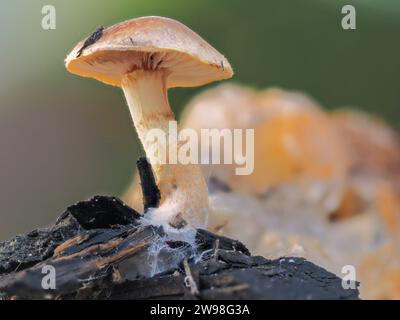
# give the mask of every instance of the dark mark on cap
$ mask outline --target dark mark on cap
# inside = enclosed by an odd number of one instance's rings
[[[102,26],[101,26],[87,38],[84,43],[80,50],[78,51],[77,56],[78,57],[80,57],[84,49],[85,49],[93,44],[101,38],[103,34],[104,27]]]

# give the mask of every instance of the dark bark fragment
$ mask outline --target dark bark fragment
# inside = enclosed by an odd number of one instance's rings
[[[246,261],[239,266],[233,266],[223,261],[206,260],[190,266],[198,273],[200,295],[196,297],[187,294],[187,289],[183,286],[185,274],[179,273],[156,276],[152,278],[134,281],[128,281],[118,286],[113,287],[109,297],[113,299],[189,299],[193,298],[202,299],[358,299],[358,290],[344,290],[341,285],[341,280],[333,274],[301,258],[287,258],[270,261],[259,257],[251,257],[232,251],[222,250],[225,259],[236,260],[238,255],[244,256]],[[235,257],[228,258],[231,254]]]
[[[89,201],[83,201],[71,206],[63,213],[59,217],[54,225],[47,228],[37,229],[25,235],[19,235],[7,241],[0,242],[0,274],[19,271],[45,260],[53,255],[54,249],[65,241],[76,236],[84,230],[103,228],[113,228],[113,226],[121,225],[136,224],[140,214],[126,205],[120,200],[114,197],[101,197],[97,196]]]
[[[3,298],[38,299],[212,299],[357,299],[359,290],[344,290],[341,286],[341,280],[334,275],[303,259],[295,258],[288,258],[271,261],[260,257],[251,256],[246,247],[238,241],[216,235],[204,230],[198,230],[196,237],[197,248],[193,248],[189,243],[167,239],[162,228],[141,225],[138,220],[140,214],[125,206],[120,200],[110,197],[96,197],[89,201],[82,202],[68,208],[52,227],[33,231],[28,234],[0,243],[0,294]],[[154,244],[166,246],[153,262],[166,261],[177,258],[177,263],[169,268],[167,262],[165,268],[152,277],[146,277],[144,270],[153,266],[147,263],[154,254]],[[56,290],[44,290],[40,284],[44,276],[41,271],[44,265],[52,265],[57,272],[56,283]],[[185,272],[183,266],[183,259],[188,259],[190,270],[199,292],[194,295],[185,286]]]
[[[143,203],[145,212],[149,208],[156,208],[159,206],[159,202],[161,197],[160,192],[156,183],[153,172],[151,166],[145,157],[140,157],[137,162],[137,166],[140,178],[141,187],[143,198]]]
[[[60,223],[65,217],[73,216],[77,221],[81,227],[87,230],[91,229],[108,228],[112,228],[113,226],[120,225],[134,224],[142,216],[133,209],[127,206],[119,199],[115,197],[100,196],[96,196],[89,201],[82,201],[67,208],[67,210],[57,219],[56,224]]]

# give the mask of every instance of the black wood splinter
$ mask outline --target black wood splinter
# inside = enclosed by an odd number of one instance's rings
[[[148,208],[155,208],[159,206],[160,198],[161,198],[159,189],[158,189],[152,169],[150,164],[145,157],[140,157],[137,161],[137,166],[140,178],[141,187],[143,198],[143,202],[145,213]]]

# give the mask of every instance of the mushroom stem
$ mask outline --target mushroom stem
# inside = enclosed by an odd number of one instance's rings
[[[171,164],[169,160],[169,143],[178,141],[175,134],[169,132],[169,121],[176,121],[169,104],[166,84],[167,70],[137,70],[127,74],[123,78],[121,83],[130,111],[134,124],[147,156],[152,166],[156,180],[161,196],[160,209],[164,208],[167,210],[158,210],[153,218],[162,224],[168,224],[173,227],[179,229],[187,225],[196,228],[205,226],[208,214],[208,189],[203,175],[198,165],[194,164]],[[153,129],[160,129],[165,135],[166,139],[158,139],[148,133]],[[166,162],[159,156],[166,155]]]

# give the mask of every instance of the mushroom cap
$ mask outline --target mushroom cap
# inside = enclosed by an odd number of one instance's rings
[[[98,35],[94,34],[90,37],[79,42],[67,57],[65,61],[67,71],[85,77],[90,77],[111,85],[120,86],[122,78],[125,74],[138,70],[151,70],[166,69],[168,75],[166,82],[167,87],[191,87],[203,85],[214,81],[226,79],[232,77],[233,71],[227,59],[196,33],[178,21],[168,18],[153,16],[130,19],[99,31]]]

